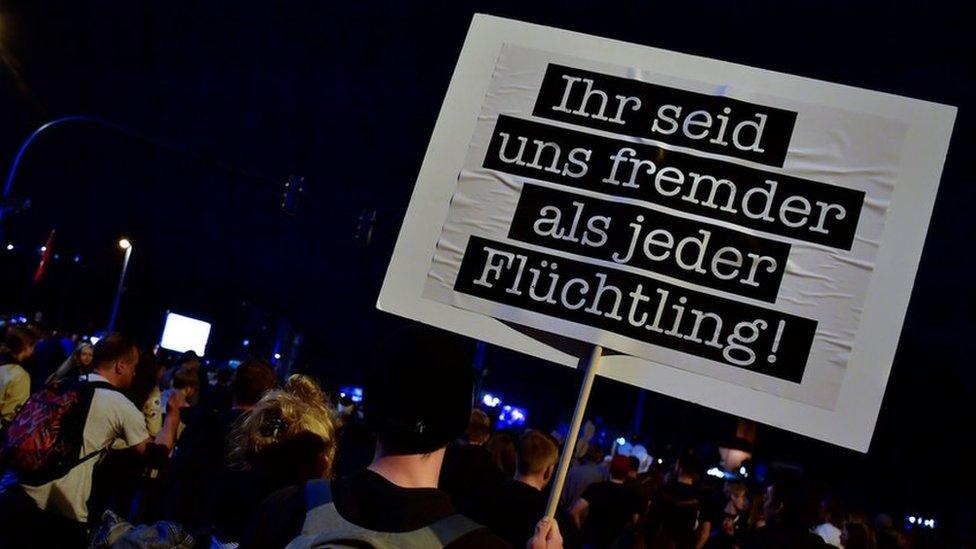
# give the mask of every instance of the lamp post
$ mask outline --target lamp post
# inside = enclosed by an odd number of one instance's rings
[[[107,330],[107,332],[112,332],[114,328],[121,299],[127,268],[132,251],[132,244],[127,238],[121,238],[118,243],[120,249],[124,250],[124,255],[121,273]]]

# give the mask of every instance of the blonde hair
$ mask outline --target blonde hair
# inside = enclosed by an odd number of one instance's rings
[[[288,392],[298,397],[307,403],[319,406],[328,409],[329,407],[324,393],[315,379],[307,375],[301,374],[294,374],[289,376],[285,383],[284,389]]]
[[[336,426],[330,409],[324,404],[324,400],[317,401],[305,399],[301,391],[275,390],[265,394],[243,421],[237,425],[231,435],[231,443],[228,459],[232,468],[239,470],[251,470],[263,462],[274,468],[284,465],[295,468],[294,473],[324,477],[330,476],[336,449]]]

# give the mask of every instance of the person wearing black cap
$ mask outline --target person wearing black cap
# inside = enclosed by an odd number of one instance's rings
[[[473,383],[469,350],[456,338],[444,332],[413,326],[396,332],[379,346],[373,370],[364,389],[365,421],[377,436],[374,459],[368,468],[341,479],[315,481],[276,492],[263,503],[257,518],[264,535],[244,541],[241,547],[278,546],[294,537],[288,547],[324,547],[339,541],[357,546],[476,547],[510,547],[507,543],[482,526],[457,513],[449,495],[437,487],[446,446],[466,430],[471,412]],[[540,521],[531,547],[561,547],[562,540],[553,521]]]

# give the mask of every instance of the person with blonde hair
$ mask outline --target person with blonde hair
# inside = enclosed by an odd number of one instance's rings
[[[248,530],[261,528],[260,521],[255,520],[255,513],[262,501],[276,490],[313,479],[330,477],[336,449],[336,431],[332,413],[315,393],[322,394],[317,385],[301,383],[301,389],[292,383],[289,390],[274,390],[267,393],[231,432],[227,466],[219,475],[215,501],[211,506],[215,513],[212,536],[217,543],[234,544],[251,535]]]
[[[285,382],[285,390],[300,397],[306,402],[310,404],[315,404],[327,409],[329,408],[325,395],[321,388],[313,377],[303,374],[292,374]]]
[[[57,370],[48,377],[45,383],[50,383],[61,379],[74,378],[87,373],[91,370],[93,362],[93,352],[94,346],[88,342],[81,342],[63,363],[59,366]]]

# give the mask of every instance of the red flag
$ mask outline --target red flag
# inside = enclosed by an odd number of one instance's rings
[[[38,284],[44,276],[46,265],[50,262],[53,252],[53,243],[55,234],[55,230],[52,229],[42,251],[41,259],[33,279],[34,284]]]

